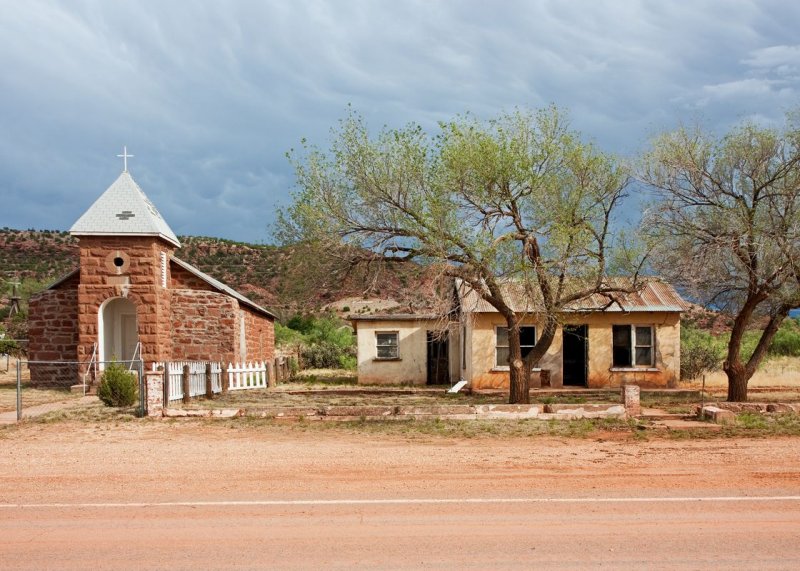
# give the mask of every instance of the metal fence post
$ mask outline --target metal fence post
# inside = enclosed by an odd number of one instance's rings
[[[146,385],[144,375],[144,363],[141,359],[138,361],[139,381],[139,385],[140,407],[139,413],[140,417],[144,417],[146,413]]]
[[[17,421],[20,421],[22,419],[21,396],[21,370],[20,359],[21,358],[17,357],[16,368],[16,403]]]
[[[164,409],[168,408],[170,395],[170,379],[169,372],[170,368],[168,360],[163,363],[163,395]]]

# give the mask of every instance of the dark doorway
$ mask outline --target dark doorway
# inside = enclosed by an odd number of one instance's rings
[[[568,386],[587,386],[588,346],[588,328],[585,324],[576,326],[563,326],[563,385]]]
[[[427,331],[427,385],[445,385],[450,384],[449,365],[449,345],[447,336],[437,332]]]

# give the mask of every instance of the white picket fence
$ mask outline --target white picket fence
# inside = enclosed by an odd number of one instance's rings
[[[166,389],[168,401],[174,401],[183,399],[183,369],[185,365],[189,365],[189,397],[201,396],[206,394],[206,367],[209,362],[199,361],[178,361],[166,363]],[[268,388],[268,368],[266,362],[250,362],[252,363],[236,364],[229,363],[227,370],[227,390],[240,390]],[[222,367],[220,363],[212,362],[211,367],[212,390],[214,394],[222,392]],[[154,363],[154,370],[158,366]]]
[[[229,381],[228,386],[228,390],[239,390],[263,388],[268,388],[268,379],[267,364],[264,362],[247,364],[234,366],[229,363],[228,372],[228,377]]]

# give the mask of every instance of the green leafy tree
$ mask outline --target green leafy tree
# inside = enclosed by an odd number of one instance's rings
[[[386,128],[373,137],[361,117],[351,113],[334,132],[332,145],[328,153],[307,145],[302,156],[293,155],[299,188],[290,207],[279,215],[279,236],[286,242],[302,241],[316,246],[318,252],[349,251],[353,262],[375,263],[410,259],[440,265],[446,275],[461,278],[502,315],[509,327],[510,403],[529,402],[529,372],[547,351],[557,330],[559,316],[565,307],[595,292],[612,296],[620,290],[605,278],[618,265],[638,267],[630,251],[615,258],[610,228],[628,182],[628,170],[613,157],[582,141],[556,108],[536,112],[516,111],[484,123],[468,115],[440,125],[439,135],[430,136],[415,124],[398,130]],[[520,343],[520,326],[527,315],[516,310],[504,287],[512,279],[530,298],[538,302],[537,312],[541,331],[535,347],[523,361]]]
[[[276,345],[293,348],[300,356],[305,367],[318,368],[338,368],[353,369],[356,365],[356,357],[355,340],[350,327],[340,319],[333,316],[316,317],[311,315],[296,315],[287,321],[287,326],[276,323]]]
[[[723,365],[728,381],[728,401],[746,401],[748,382],[766,355],[776,333],[791,309],[800,306],[800,150],[798,146],[800,132],[791,122],[783,129],[763,128],[750,123],[740,125],[719,139],[698,128],[683,128],[657,137],[643,163],[641,176],[655,191],[658,200],[643,219],[643,229],[650,234],[654,245],[653,262],[661,273],[705,303],[727,311],[735,316]],[[755,320],[766,317],[767,322],[752,353],[744,352],[744,341]]]

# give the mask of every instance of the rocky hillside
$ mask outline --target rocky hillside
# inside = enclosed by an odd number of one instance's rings
[[[372,269],[353,269],[334,255],[318,256],[301,246],[283,247],[242,243],[217,238],[181,236],[182,248],[177,251],[176,256],[194,265],[203,271],[238,290],[284,318],[296,313],[318,311],[327,306],[337,307],[344,314],[351,309],[339,301],[352,299],[397,300],[405,309],[421,308],[433,290],[432,280],[425,278],[420,267],[412,263],[397,263],[377,273]],[[43,287],[78,266],[78,243],[65,232],[4,229],[0,233],[0,307],[5,306],[10,291],[9,282],[16,276],[23,280],[36,280]]]

